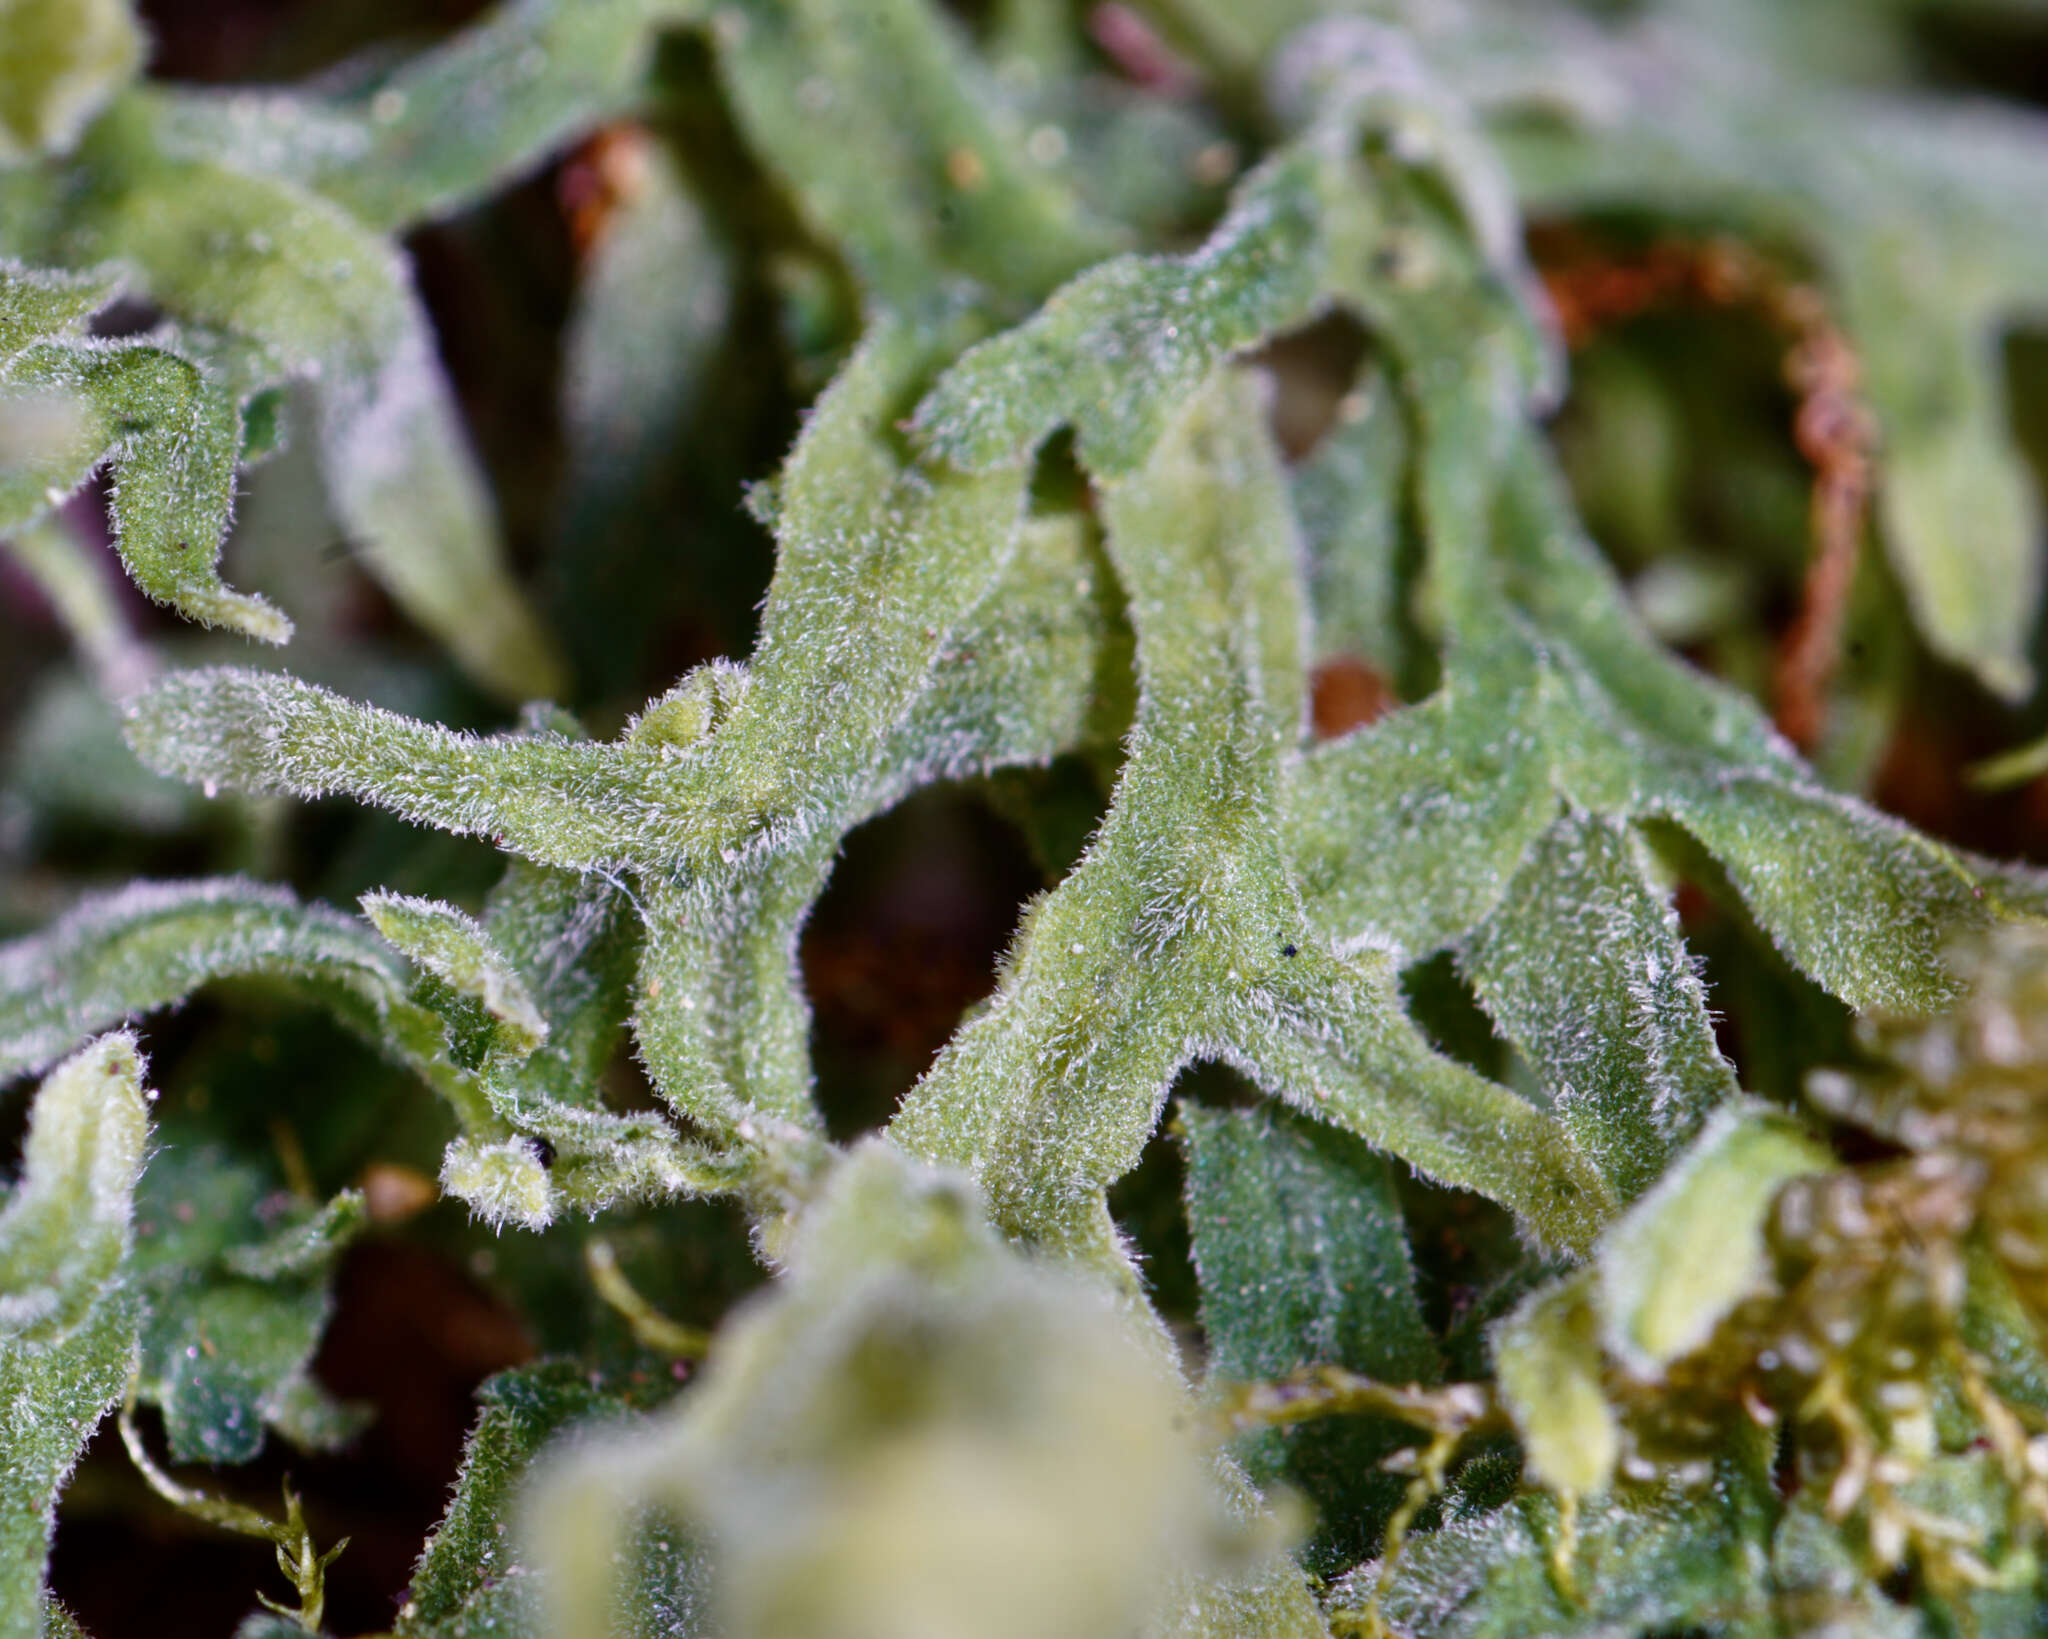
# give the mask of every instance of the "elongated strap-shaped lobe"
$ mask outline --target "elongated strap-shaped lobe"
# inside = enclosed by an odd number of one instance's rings
[[[193,88],[165,97],[157,129],[164,146],[184,157],[279,176],[332,200],[373,229],[389,233],[457,211],[539,164],[590,127],[625,114],[647,98],[646,73],[662,25],[699,19],[704,8],[690,0],[507,0],[445,43],[414,55],[345,94],[268,89],[260,96]]]
[[[1487,1011],[1541,1077],[1561,1121],[1627,1199],[1647,1188],[1713,1110],[1737,1095],[1735,1074],[1716,1044],[1704,986],[1687,955],[1673,911],[1647,878],[1646,862],[1625,826],[1568,811],[1535,843],[1500,905],[1464,946],[1460,964]]]
[[[1137,473],[1108,491],[1108,548],[1128,591],[1139,644],[1140,709],[1110,816],[1079,869],[1032,912],[991,1009],[967,1025],[909,1099],[891,1132],[912,1150],[972,1167],[1009,1230],[1079,1251],[1092,1247],[1099,1191],[1135,1162],[1175,1071],[1200,1054],[1228,1058],[1313,1114],[1349,1126],[1434,1174],[1500,1196],[1556,1240],[1581,1245],[1606,1210],[1599,1177],[1541,1111],[1430,1053],[1398,1011],[1382,960],[1345,961],[1309,923],[1276,834],[1281,759],[1298,734],[1304,633],[1291,529],[1254,379],[1225,373],[1210,384]],[[1518,1134],[1512,1165],[1503,1160],[1502,1130]]]
[[[42,1067],[87,1036],[142,1013],[182,1001],[207,983],[236,978],[277,979],[300,989],[350,1029],[422,1075],[449,1103],[467,1130],[495,1133],[500,1129],[476,1080],[447,1057],[441,1020],[411,999],[405,964],[368,926],[324,907],[300,904],[288,891],[234,877],[193,882],[137,883],[115,893],[86,899],[42,932],[0,948],[0,1076]]]
[[[31,1107],[20,1179],[0,1201],[0,1402],[9,1409],[0,1431],[0,1637],[39,1639],[43,1627],[44,1578],[57,1494],[93,1429],[127,1384],[136,1345],[139,1310],[122,1272],[132,1242],[134,1194],[149,1133],[142,1060],[133,1035],[117,1033],[100,1038],[61,1064],[42,1084]]]
[[[510,700],[560,692],[560,665],[547,637],[510,578],[490,500],[401,251],[337,206],[282,179],[170,154],[155,132],[158,103],[137,94],[96,126],[81,162],[101,184],[88,190],[43,254],[71,264],[117,257],[137,270],[141,291],[183,324],[222,336],[243,390],[296,378],[313,384],[322,470],[337,516],[371,573],[489,688]]]
[[[100,273],[67,274],[27,267],[0,256],[0,399],[10,407],[10,435],[0,482],[0,532],[13,533],[36,520],[75,491],[104,461],[115,469],[113,512],[117,548],[131,576],[145,593],[188,617],[273,643],[286,640],[292,623],[260,597],[229,591],[216,569],[229,515],[243,426],[237,397],[203,354],[170,332],[112,344],[85,336],[85,321],[118,293],[120,281]]]
[[[969,51],[950,14],[920,0],[730,0],[712,18],[720,73],[739,120],[755,150],[787,180],[801,214],[821,237],[842,247],[872,304],[896,313],[922,312],[948,284],[973,281],[1008,307],[1037,301],[1064,279],[1125,245],[1123,232],[1086,211],[1063,178],[1026,158],[1020,119],[1002,83]]]

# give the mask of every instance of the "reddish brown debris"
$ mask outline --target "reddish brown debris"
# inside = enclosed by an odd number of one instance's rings
[[[556,182],[557,197],[568,224],[571,239],[578,257],[588,256],[600,242],[617,208],[634,200],[646,185],[653,139],[644,128],[632,123],[618,123],[598,128],[563,163]]]
[[[1321,664],[1314,672],[1311,683],[1311,711],[1314,730],[1319,739],[1333,739],[1378,719],[1399,702],[1387,680],[1376,670],[1357,657],[1339,656]]]

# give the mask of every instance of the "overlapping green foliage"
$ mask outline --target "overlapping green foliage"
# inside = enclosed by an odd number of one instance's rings
[[[325,616],[229,591],[216,572],[238,485],[303,408],[332,515],[366,568],[485,691],[532,704],[496,729],[309,644],[315,672],[103,659],[133,756],[239,815],[245,874],[95,890],[0,952],[0,1074],[50,1072],[0,1233],[19,1240],[0,1361],[21,1406],[2,1621],[37,1632],[51,1498],[89,1428],[116,1398],[155,1410],[174,1462],[246,1463],[274,1430],[302,1449],[345,1442],[358,1420],[309,1376],[335,1260],[370,1208],[271,1129],[276,1162],[187,1107],[146,1170],[135,1041],[97,1033],[200,997],[323,1014],[441,1102],[439,1184],[505,1240],[508,1288],[543,1302],[574,1218],[732,1197],[775,1284],[716,1328],[702,1380],[676,1393],[616,1325],[489,1386],[458,1489],[396,1622],[401,1633],[1204,1635],[1767,1632],[1773,1623],[2023,1621],[2048,1508],[2016,1427],[2043,1375],[2027,1297],[1984,1277],[1940,1316],[1945,1421],[1864,1510],[1849,1414],[1785,1501],[1754,1423],[1815,1418],[1711,1362],[1851,1257],[1788,1224],[1802,1188],[1844,1190],[1824,1120],[1744,1096],[1673,900],[1681,877],[1715,896],[1777,991],[1824,1013],[1936,1014],[1975,994],[1954,949],[2048,903],[2037,878],[1953,851],[1826,782],[1743,692],[1665,651],[1583,526],[1541,426],[1562,391],[1562,351],[1522,245],[1523,212],[1741,234],[1824,286],[1865,359],[1890,560],[1925,644],[2009,696],[2028,688],[2039,544],[2034,498],[2003,424],[1991,329],[2048,286],[2023,199],[2048,181],[2048,131],[2017,113],[1933,111],[1866,87],[1826,86],[1762,6],[1646,5],[1626,19],[1476,2],[1327,18],[1200,0],[1159,8],[1207,102],[1086,78],[1065,8],[1016,0],[980,40],[923,0],[513,0],[437,46],[301,90],[206,91],[137,82],[125,12],[0,9],[0,528],[71,574],[59,508],[105,468],[116,549],[141,590],[185,616],[275,643]],[[751,652],[699,664],[602,738],[544,698],[576,687],[507,561],[398,233],[467,208],[601,124],[634,116],[627,181],[589,258],[568,345],[564,555],[664,537],[642,520],[744,293],[774,292],[791,381],[817,391],[786,461],[748,495],[776,553]],[[928,786],[1076,765],[1103,772],[1107,809],[1023,916],[996,980],[876,1136],[842,1142],[816,1085],[798,939],[850,834]],[[337,796],[504,856],[488,892],[385,878],[352,913],[256,880],[284,803]],[[1184,1070],[1224,1063],[1256,1108],[1181,1107],[1196,1313],[1177,1317],[1110,1204],[1145,1159]],[[1289,333],[1355,329],[1372,357],[1314,454],[1290,467],[1271,424]],[[1311,668],[1334,654],[1374,665],[1406,703],[1336,739],[1311,733]],[[1347,1424],[1241,1433],[1221,1411],[1266,1379],[1268,1422],[1366,1409]],[[1443,1274],[1431,1213],[1468,1214],[1474,1282]],[[318,1625],[321,1559],[293,1503],[304,1620]],[[116,297],[151,311],[139,335],[91,333]],[[1264,151],[1220,198],[1242,140]]]
[[[0,1521],[0,1631],[29,1638],[45,1630],[44,1572],[58,1492],[92,1431],[123,1391],[137,1346],[140,1307],[125,1264],[133,1241],[134,1192],[149,1131],[140,1058],[134,1037],[117,1032],[101,1038],[63,1062],[43,1083],[32,1104],[20,1175],[0,1212],[0,1260],[6,1287],[0,1294],[0,1375],[10,1412],[4,1437],[8,1478]]]

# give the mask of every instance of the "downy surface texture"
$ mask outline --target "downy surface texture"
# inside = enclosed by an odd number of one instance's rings
[[[0,1637],[319,1633],[433,1639],[1206,1639],[2037,1634],[2048,1621],[2048,880],[2040,478],[2048,458],[2048,39],[2036,0],[990,0],[501,0],[494,7],[0,0],[0,1083]]]

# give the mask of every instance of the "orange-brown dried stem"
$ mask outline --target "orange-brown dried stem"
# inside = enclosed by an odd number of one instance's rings
[[[1663,241],[1630,258],[1601,255],[1569,236],[1551,232],[1534,241],[1546,286],[1568,344],[1579,348],[1602,330],[1658,309],[1681,305],[1754,308],[1787,342],[1785,377],[1798,399],[1793,428],[1796,447],[1815,472],[1809,509],[1813,546],[1798,615],[1781,640],[1773,675],[1774,716],[1781,732],[1803,749],[1817,744],[1825,727],[1827,690],[1840,661],[1842,632],[1870,498],[1877,426],[1861,396],[1861,369],[1856,354],[1814,287],[1788,275],[1754,250],[1733,240]]]

